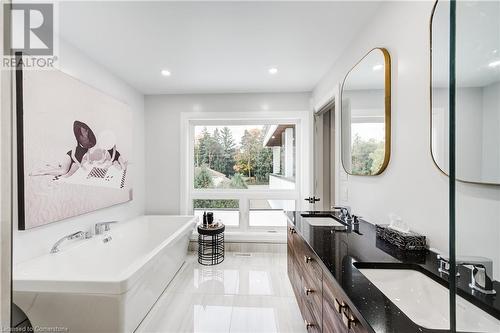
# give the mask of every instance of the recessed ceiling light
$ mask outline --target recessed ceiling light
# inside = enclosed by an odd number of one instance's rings
[[[269,73],[269,74],[273,75],[277,74],[278,70],[276,67],[271,67],[271,69],[270,67],[268,71]]]
[[[492,68],[500,66],[500,60],[496,60],[498,61],[494,61],[488,64],[488,66]]]
[[[377,71],[382,69],[383,67],[383,65],[382,64],[378,64],[372,67],[373,71]]]
[[[169,70],[163,69],[162,71],[161,69],[161,74],[164,76],[171,76],[171,72]]]
[[[272,139],[275,139],[275,136],[273,134]]]

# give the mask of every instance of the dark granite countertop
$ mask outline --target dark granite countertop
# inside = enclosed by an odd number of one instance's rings
[[[338,227],[311,226],[303,217],[331,217],[344,224],[338,212],[285,212],[288,218],[302,238],[306,241],[319,258],[324,269],[331,274],[341,287],[358,313],[373,332],[381,333],[442,332],[448,332],[448,330],[435,330],[427,329],[416,324],[409,318],[361,273],[357,268],[389,268],[414,269],[426,275],[446,287],[448,286],[447,275],[442,276],[437,270],[438,264],[436,253],[429,251],[420,251],[416,252],[404,251],[376,237],[375,226],[360,219],[359,227],[354,229],[350,226]],[[500,319],[500,282],[493,282],[498,295],[484,295],[473,292],[469,287],[471,273],[466,267],[458,267],[461,276],[457,281],[459,295],[495,317]]]

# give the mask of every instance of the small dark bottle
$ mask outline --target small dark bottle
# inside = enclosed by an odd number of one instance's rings
[[[208,212],[206,215],[207,224],[210,225],[213,223],[214,219],[213,212]]]
[[[203,214],[203,226],[207,226],[208,225],[207,220],[207,214],[205,211]]]

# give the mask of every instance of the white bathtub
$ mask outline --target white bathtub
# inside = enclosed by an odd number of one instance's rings
[[[190,236],[197,221],[197,216],[143,216],[132,220],[112,225],[112,230],[91,239],[62,244],[60,253],[49,254],[14,265],[13,291],[14,301],[27,315],[33,326],[68,328],[70,332],[133,332],[185,261]],[[104,243],[103,239],[107,236],[113,237],[110,242]]]

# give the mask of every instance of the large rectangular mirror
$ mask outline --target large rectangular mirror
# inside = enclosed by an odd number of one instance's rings
[[[351,175],[373,176],[381,174],[388,165],[390,156],[391,130],[391,86],[390,57],[388,51],[382,48],[375,48],[362,58],[347,74],[342,85],[341,96],[341,137],[342,163],[346,172]]]
[[[456,178],[466,182],[500,185],[500,1],[457,1],[456,6],[456,92]],[[438,1],[433,12],[431,27],[431,99],[432,103],[431,116],[431,148],[433,159],[440,170],[447,174],[449,169],[449,123],[448,90],[449,71],[450,1]]]

